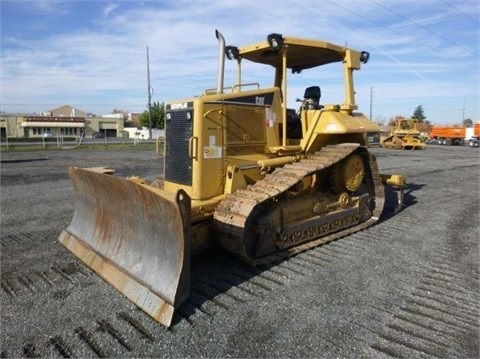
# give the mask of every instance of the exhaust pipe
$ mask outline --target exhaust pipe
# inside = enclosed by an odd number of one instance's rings
[[[216,89],[217,94],[221,94],[223,93],[224,83],[224,76],[225,54],[225,40],[222,34],[217,30],[215,30],[215,33],[217,38],[219,42],[219,55],[218,60],[217,81],[217,91]]]

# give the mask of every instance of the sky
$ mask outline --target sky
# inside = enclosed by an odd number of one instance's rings
[[[265,40],[268,34],[277,33],[289,36],[322,40],[370,53],[370,61],[355,73],[356,102],[360,111],[377,122],[386,124],[394,116],[411,116],[417,106],[421,105],[427,120],[434,124],[461,124],[464,119],[480,120],[479,105],[479,87],[480,3],[476,0],[220,0],[99,1],[74,0],[10,1],[0,0],[1,25],[1,73],[0,111],[8,113],[41,113],[65,105],[70,105],[82,111],[99,115],[109,114],[115,109],[136,113],[143,112],[148,105],[148,73],[152,90],[151,100],[161,102],[194,97],[217,86],[218,42],[215,36],[216,28],[222,33],[228,45],[243,46]],[[344,103],[342,68],[338,63],[304,71],[297,77],[289,74],[288,107],[298,108],[295,98],[302,97],[305,87],[317,85],[322,89],[321,103]],[[273,82],[273,73],[270,68],[244,65],[243,81],[269,87]],[[235,85],[236,62],[226,60],[225,87]]]

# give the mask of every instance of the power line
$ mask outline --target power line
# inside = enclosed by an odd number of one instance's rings
[[[465,17],[469,19],[474,23],[477,25],[480,25],[480,22],[476,19],[475,19],[462,11],[458,8],[449,2],[445,0],[444,1],[444,2],[455,10],[459,13],[463,15]]]
[[[394,11],[382,4],[381,4],[374,0],[369,0],[373,3],[383,8],[393,14],[415,25],[445,41],[453,45],[463,49],[469,52],[474,56],[478,56],[479,55],[470,49],[453,41],[452,41],[445,37],[441,35],[418,23],[395,11]]]
[[[401,32],[386,26],[361,14],[330,0],[325,0],[329,3],[335,6],[339,7],[345,11],[350,13],[357,17],[362,18],[382,28],[384,28],[401,36],[406,36]],[[444,56],[451,58],[467,66],[477,69],[480,67],[478,65],[474,65],[461,60],[461,59],[456,56],[449,55],[449,54],[438,50],[438,49],[427,44],[421,41],[414,39],[407,35],[411,39],[416,42],[439,53]]]

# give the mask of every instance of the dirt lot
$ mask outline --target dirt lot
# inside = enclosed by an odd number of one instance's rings
[[[480,341],[479,230],[479,150],[466,147],[432,146],[423,151],[371,149],[377,155],[381,172],[406,174],[409,182],[404,210],[395,216],[385,215],[376,226],[299,255],[275,266],[251,268],[215,250],[192,260],[193,279],[191,296],[179,310],[170,329],[161,326],[97,276],[56,241],[60,232],[69,225],[73,212],[73,194],[66,172],[68,165],[93,166],[108,165],[117,169],[120,176],[139,175],[151,178],[162,174],[162,160],[150,150],[97,151],[75,150],[37,152],[5,152],[1,154],[1,357],[355,357],[445,357],[478,358]]]

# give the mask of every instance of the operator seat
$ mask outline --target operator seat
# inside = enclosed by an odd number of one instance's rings
[[[306,88],[304,95],[303,108],[308,110],[313,109],[320,109],[324,107],[324,106],[319,104],[319,102],[321,95],[321,90],[319,86],[313,86]]]

